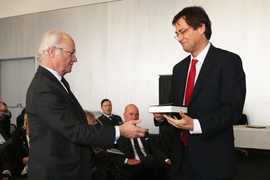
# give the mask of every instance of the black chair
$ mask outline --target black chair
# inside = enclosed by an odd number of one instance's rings
[[[13,135],[13,134],[17,127],[15,124],[10,124],[10,132],[11,138]]]

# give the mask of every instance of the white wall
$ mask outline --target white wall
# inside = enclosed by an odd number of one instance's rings
[[[81,0],[77,1],[71,0],[64,0],[66,1],[60,0],[37,0],[33,1],[33,0],[4,0],[0,1],[0,18],[4,18],[9,17],[22,15],[35,13],[48,11],[67,8],[83,6],[86,5],[103,3],[115,1],[120,1],[118,0]]]
[[[174,28],[171,24],[173,16],[186,6],[197,5],[204,7],[212,22],[213,34],[211,40],[214,46],[233,51],[242,57],[244,69],[246,73],[247,89],[247,95],[244,110],[248,117],[249,123],[255,125],[270,125],[267,112],[270,108],[270,88],[267,80],[270,75],[269,67],[270,61],[265,57],[270,46],[269,36],[270,16],[268,12],[270,1],[259,0],[255,2],[251,0],[212,0],[207,1],[203,0],[124,0],[116,2],[91,5],[67,9],[58,10],[0,19],[0,59],[35,56],[40,39],[45,32],[51,29],[60,29],[71,34],[76,43],[78,62],[74,65],[72,74],[65,75],[70,83],[73,91],[81,103],[83,107],[89,110],[99,110],[102,98],[108,98],[112,100],[114,113],[122,115],[125,106],[129,103],[134,103],[140,108],[140,116],[143,121],[140,126],[149,127],[151,132],[158,132],[153,124],[152,115],[147,112],[147,107],[151,104],[158,104],[158,74],[170,74],[174,65],[189,54],[183,52],[181,45],[174,38]]]

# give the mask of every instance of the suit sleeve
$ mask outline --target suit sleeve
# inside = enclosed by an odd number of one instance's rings
[[[55,132],[59,134],[64,138],[68,140],[73,143],[75,143],[87,145],[100,146],[109,148],[113,146],[115,139],[115,127],[111,126],[101,127],[89,125],[88,126],[85,114],[83,110],[78,102],[74,102],[70,99],[68,95],[60,83],[59,82],[59,86],[57,83],[45,78],[42,78],[40,83],[35,83],[37,84],[32,96],[34,98],[28,102],[30,106],[35,107],[34,110],[32,119],[37,119],[36,123],[41,123],[46,125],[44,129],[42,129],[43,133],[52,133],[52,137]],[[32,133],[37,135],[41,132],[36,129],[34,130],[38,132]],[[32,114],[32,112],[28,112],[30,117]],[[30,133],[32,130],[30,128]]]
[[[204,81],[204,85],[201,88],[197,95],[194,99],[194,104],[198,104],[193,107],[192,102],[190,105],[190,114],[197,114],[193,118],[198,118],[202,129],[204,138],[210,138],[214,136],[220,132],[230,127],[241,117],[244,104],[246,91],[245,74],[243,70],[241,58],[237,55],[232,53],[222,53],[214,60],[219,61],[211,69],[209,74]],[[194,111],[199,111],[197,110],[200,109],[201,114],[198,114]],[[201,101],[200,106],[198,101]]]

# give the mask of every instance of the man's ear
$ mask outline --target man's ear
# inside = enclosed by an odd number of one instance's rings
[[[198,29],[202,35],[203,34],[205,33],[205,28],[206,30],[205,25],[204,23],[201,23],[201,25]]]
[[[47,51],[48,52],[48,56],[54,58],[55,57],[56,49],[53,47],[49,47]]]

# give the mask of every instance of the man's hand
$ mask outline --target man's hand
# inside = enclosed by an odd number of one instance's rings
[[[96,147],[92,147],[92,151],[93,150],[95,154],[97,154],[101,152],[108,152],[106,150]]]
[[[183,119],[178,120],[175,116],[173,117],[170,116],[165,114],[163,115],[167,120],[167,121],[175,127],[181,129],[190,130],[192,131],[194,127],[193,120],[192,118],[185,114],[181,111],[179,112],[181,113],[179,113],[182,118]]]
[[[170,159],[166,159],[165,162],[170,165],[171,165],[171,160]]]
[[[148,130],[149,129],[137,127],[136,124],[138,124],[142,121],[140,120],[130,120],[128,121],[123,124],[119,126],[120,131],[120,135],[125,137],[127,138],[134,139],[140,137],[144,137],[145,134]]]
[[[134,159],[128,159],[127,164],[130,165],[135,165],[140,163],[140,160]]]

